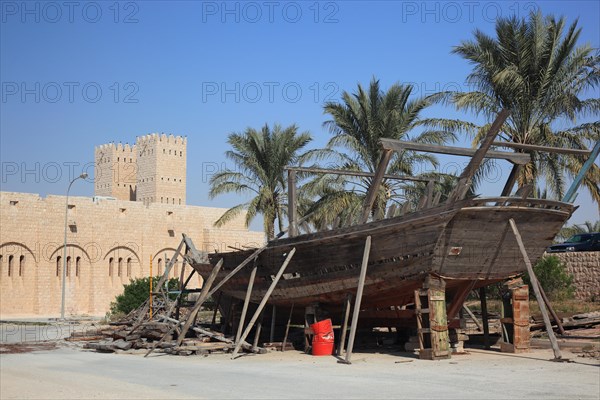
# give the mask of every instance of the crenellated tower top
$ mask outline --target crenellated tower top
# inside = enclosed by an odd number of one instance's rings
[[[161,133],[152,133],[144,135],[137,136],[134,145],[112,142],[95,146],[96,176],[96,195],[111,196],[119,199],[141,201],[147,204],[155,202],[179,205],[184,205],[186,198],[186,175],[187,137]]]

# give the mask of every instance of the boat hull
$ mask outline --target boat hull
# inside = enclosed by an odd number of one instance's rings
[[[567,203],[527,199],[494,198],[490,199],[472,199],[432,208],[415,213],[357,226],[272,241],[256,259],[257,273],[251,297],[253,303],[261,302],[288,253],[295,247],[296,252],[281,279],[270,296],[269,303],[280,306],[303,306],[317,303],[339,307],[350,293],[356,293],[366,237],[371,236],[372,242],[362,301],[364,307],[380,308],[405,305],[414,302],[414,290],[421,287],[426,276],[432,273],[446,280],[447,292],[451,293],[470,281],[473,288],[504,280],[522,273],[526,268],[508,221],[513,218],[523,238],[528,255],[532,263],[536,262],[573,211],[573,206]],[[217,282],[253,253],[249,250],[209,255],[212,264],[194,266],[205,279],[218,260],[223,258],[224,264]],[[244,299],[253,263],[250,263],[221,287],[225,295],[238,299]]]

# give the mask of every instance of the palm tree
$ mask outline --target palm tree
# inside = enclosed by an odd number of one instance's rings
[[[575,125],[579,117],[597,117],[600,110],[600,98],[585,98],[586,94],[594,91],[600,83],[600,57],[598,51],[588,45],[576,46],[581,30],[574,21],[568,28],[564,18],[544,17],[539,13],[531,13],[528,19],[501,18],[496,21],[496,37],[491,37],[476,29],[473,40],[464,41],[452,51],[467,60],[474,66],[466,81],[477,90],[463,93],[454,92],[441,94],[439,98],[454,104],[457,109],[471,111],[490,120],[503,108],[509,109],[511,113],[499,135],[505,141],[515,143],[586,149],[600,138],[600,121]],[[565,173],[572,178],[580,170],[585,159],[580,156],[531,152],[532,162],[522,168],[517,180],[519,187],[530,184],[537,188],[541,181],[557,199],[564,195]],[[600,168],[595,164],[583,182],[595,201],[600,204]],[[474,144],[480,140],[488,129],[487,125],[479,128],[474,137]]]
[[[263,213],[265,233],[270,240],[274,237],[275,221],[278,220],[279,230],[283,230],[283,218],[286,211],[286,180],[284,176],[284,166],[299,164],[306,158],[306,154],[299,154],[300,150],[308,144],[312,139],[309,132],[298,133],[298,127],[294,125],[284,128],[276,124],[271,130],[267,124],[259,131],[249,127],[242,133],[233,133],[228,136],[228,142],[234,149],[226,152],[226,157],[234,162],[237,170],[226,170],[214,175],[210,181],[211,188],[209,195],[212,198],[224,193],[235,193],[241,195],[252,195],[252,199],[248,202],[237,205],[228,210],[215,222],[215,226],[222,226],[245,210],[246,214],[245,219],[246,227],[259,213]]]
[[[327,102],[324,106],[324,112],[332,117],[324,125],[333,135],[325,149],[313,152],[315,156],[329,159],[327,167],[359,171],[375,172],[382,154],[379,139],[384,138],[410,140],[419,142],[441,144],[455,140],[454,130],[465,125],[458,125],[457,121],[440,119],[424,119],[419,114],[433,102],[427,98],[410,99],[413,89],[411,85],[394,84],[385,92],[381,89],[379,80],[373,78],[366,90],[360,83],[355,93],[342,92],[341,102]],[[309,198],[320,198],[307,211],[313,212],[313,219],[324,225],[332,224],[336,221],[351,221],[358,211],[372,180],[368,178],[355,179],[344,176],[322,175],[303,186],[302,193]],[[408,152],[393,155],[386,173],[412,175],[416,163],[425,163],[435,167],[438,163],[433,156]],[[393,180],[384,180],[372,211],[373,215],[381,214],[385,209],[389,201],[400,203],[402,199],[400,192],[401,183]],[[417,135],[411,135],[412,131],[419,126],[427,127],[425,131]]]

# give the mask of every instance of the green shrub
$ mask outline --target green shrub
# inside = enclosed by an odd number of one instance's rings
[[[129,284],[124,285],[124,292],[116,297],[115,301],[111,303],[110,309],[110,313],[114,315],[119,314],[127,314],[142,305],[149,297],[150,277],[141,278],[131,279]],[[172,278],[168,280],[168,286],[169,290],[178,290],[179,286],[179,278]],[[159,282],[161,276],[153,277],[153,285],[155,285]],[[172,299],[176,298],[176,294],[171,294],[170,297]],[[154,286],[154,291],[156,291],[156,287]]]
[[[546,256],[539,260],[533,268],[536,276],[550,301],[551,300],[565,300],[574,298],[575,288],[573,284],[574,277],[567,272],[565,264],[561,262],[559,258],[555,256]],[[534,295],[529,276],[526,272],[523,279],[530,286],[530,295]]]

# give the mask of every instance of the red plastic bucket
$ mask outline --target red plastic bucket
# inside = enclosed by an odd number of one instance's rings
[[[311,325],[311,328],[314,333],[312,343],[312,354],[317,356],[324,355],[331,355],[333,352],[334,340],[334,336],[332,323],[330,319],[327,319],[316,323]]]
[[[328,356],[333,354],[334,343],[332,342],[317,342],[313,341],[312,346],[312,355],[317,356]]]
[[[332,343],[334,339],[333,332],[333,328],[332,323],[330,318],[326,320],[320,321],[316,323],[311,325],[311,328],[314,334],[313,341],[327,342],[331,341]]]

